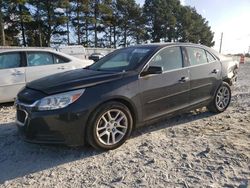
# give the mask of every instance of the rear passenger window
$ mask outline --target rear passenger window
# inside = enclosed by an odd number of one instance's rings
[[[162,70],[165,71],[182,68],[182,56],[180,47],[170,47],[162,50],[153,58],[150,64],[153,66],[160,66],[164,69]]]
[[[6,53],[4,54],[0,54],[0,69],[2,69],[15,68],[20,67],[21,63],[21,58],[20,53]]]
[[[206,54],[204,50],[200,48],[188,47],[187,46],[188,57],[189,55],[189,60],[191,65],[196,65],[203,64],[208,62],[207,59],[207,58]]]
[[[206,51],[207,58],[208,62],[212,62],[216,60],[210,53]]]
[[[54,62],[52,54],[45,52],[27,52],[27,60],[28,66],[32,66],[49,65],[54,63]]]
[[[58,55],[54,54],[54,62],[55,64],[66,63],[70,61],[70,60],[64,57],[62,57]]]

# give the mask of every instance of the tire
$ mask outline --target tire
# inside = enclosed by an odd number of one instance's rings
[[[211,103],[207,106],[207,108],[210,112],[219,113],[220,113],[226,110],[230,103],[231,99],[231,89],[228,83],[224,82],[223,82],[219,88],[217,90],[215,94],[214,98]]]
[[[99,150],[110,150],[118,148],[120,146],[127,140],[131,133],[133,125],[133,119],[130,110],[123,103],[115,102],[109,102],[105,103],[99,107],[95,111],[91,116],[92,116],[90,120],[86,131],[86,135],[87,141],[90,145]]]

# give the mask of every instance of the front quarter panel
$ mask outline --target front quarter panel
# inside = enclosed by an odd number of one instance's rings
[[[87,88],[80,101],[79,102],[83,103],[88,106],[91,110],[89,110],[93,112],[96,109],[102,104],[108,101],[116,100],[125,103],[129,107],[137,121],[141,120],[141,108],[139,93],[138,80],[138,76],[136,75],[128,75],[117,80]]]

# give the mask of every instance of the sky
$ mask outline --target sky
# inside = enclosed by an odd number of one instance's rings
[[[250,49],[250,0],[181,0],[182,5],[188,5],[196,8],[197,12],[203,16],[208,21],[211,28],[212,32],[214,32],[214,37],[215,45],[213,48],[219,52],[220,40],[222,31],[223,32],[222,49],[222,54],[247,53]],[[142,5],[144,2],[144,0],[135,0]]]

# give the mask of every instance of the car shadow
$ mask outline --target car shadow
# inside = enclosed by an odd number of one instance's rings
[[[9,102],[7,103],[0,103],[0,108],[7,107],[12,107],[14,104],[14,102]]]
[[[97,155],[101,155],[104,153],[87,146],[75,148],[71,148],[64,146],[44,145],[27,143],[22,140],[19,136],[15,123],[11,122],[12,123],[4,123],[0,124],[0,185],[6,181],[10,180],[44,170],[58,166],[62,164],[68,163],[93,157]],[[133,132],[131,139],[146,133],[170,127],[175,126],[188,122],[208,117],[214,114],[205,111],[194,115],[194,113],[186,113],[186,114],[168,119],[163,119],[147,126],[139,129]]]
[[[140,127],[133,132],[131,138],[135,137],[151,132],[157,131],[162,129],[169,128],[176,126],[185,125],[183,124],[187,123],[201,119],[210,117],[216,115],[216,113],[214,113],[207,111],[205,107],[204,108],[193,111],[187,112],[176,116],[168,117],[164,117],[160,119],[156,120],[146,124],[145,125]]]
[[[8,123],[0,124],[0,185],[6,181],[27,175],[47,169],[55,167],[62,164],[92,157],[103,153],[95,150],[89,146],[73,148],[57,145],[32,144],[23,141],[20,137],[14,122]]]

